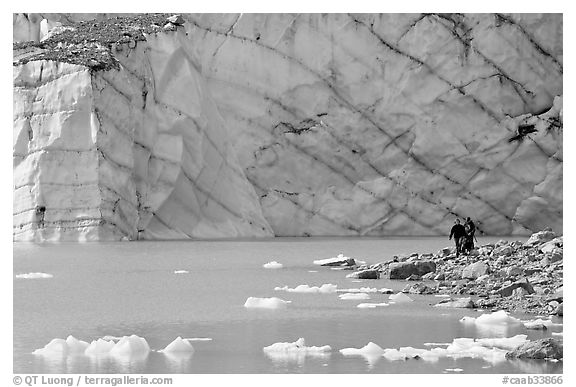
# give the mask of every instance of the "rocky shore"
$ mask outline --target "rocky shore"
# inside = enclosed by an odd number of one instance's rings
[[[450,296],[433,306],[440,307],[481,308],[494,311],[503,310],[510,312],[563,316],[563,238],[550,230],[545,230],[533,234],[526,243],[516,241],[510,242],[505,240],[476,247],[470,254],[457,257],[454,248],[447,247],[435,253],[417,254],[395,256],[390,260],[374,264],[360,264],[344,256],[340,265],[354,271],[346,277],[352,278],[367,279],[389,278],[395,280],[409,281],[401,292],[416,294],[444,294]],[[338,262],[332,261],[331,266],[338,265]]]

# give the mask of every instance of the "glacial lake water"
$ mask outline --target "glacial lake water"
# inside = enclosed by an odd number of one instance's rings
[[[459,321],[463,316],[478,316],[481,312],[473,310],[435,308],[430,305],[439,301],[438,297],[413,295],[414,302],[361,310],[355,306],[362,302],[388,302],[388,295],[372,293],[369,301],[340,300],[337,294],[303,294],[274,291],[275,287],[286,286],[336,284],[340,288],[385,287],[400,291],[407,281],[373,280],[355,280],[344,278],[350,271],[338,271],[313,265],[314,260],[332,257],[340,253],[372,264],[386,260],[399,253],[434,252],[453,243],[445,238],[280,238],[260,241],[181,241],[105,243],[14,244],[13,321],[13,373],[374,373],[444,373],[448,369],[461,369],[463,373],[563,373],[562,362],[508,360],[496,363],[470,358],[455,359],[391,361],[381,357],[344,356],[338,351],[343,348],[359,348],[371,341],[384,348],[414,347],[427,348],[423,343],[446,343],[460,337],[507,337],[526,333],[531,341],[563,330],[561,325],[545,331],[527,330],[523,327],[488,330],[464,324]],[[82,355],[46,357],[32,354],[33,350],[44,347],[52,338],[65,338],[69,335],[88,342],[107,335],[120,336],[134,334],[144,337],[153,351],[146,356],[128,358],[92,357]],[[324,356],[268,356],[262,348],[277,342],[293,342],[304,337],[308,346],[331,345],[332,351]],[[163,348],[178,336],[185,338],[212,338],[208,341],[192,341],[195,351],[192,355],[168,355],[154,351]],[[292,302],[286,309],[274,310],[247,309],[243,305],[248,297],[278,297]],[[15,275],[32,272],[50,273],[54,277],[43,279],[18,279]],[[285,266],[281,269],[263,269],[262,264],[276,260]],[[481,244],[502,238],[479,238]],[[522,320],[535,317],[514,315]],[[184,274],[174,274],[179,270],[189,271]]]

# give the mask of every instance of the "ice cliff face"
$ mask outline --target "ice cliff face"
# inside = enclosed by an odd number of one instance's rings
[[[14,238],[18,240],[112,240],[124,237],[149,239],[236,236],[270,236],[272,231],[262,215],[258,199],[231,149],[231,137],[204,83],[183,30],[149,37],[147,41],[131,48],[127,45],[116,47],[115,55],[121,64],[121,71],[90,72],[86,67],[50,61],[33,61],[14,68]]]
[[[454,15],[304,15],[185,15],[186,23],[175,32],[152,34],[133,48],[122,46],[114,54],[121,64],[120,70],[92,72],[81,66],[35,61],[14,67],[14,176],[15,182],[14,239],[73,239],[164,238],[313,235],[445,235],[455,216],[469,216],[478,221],[481,230],[490,234],[525,234],[548,226],[562,233],[562,15],[508,15],[480,14]]]

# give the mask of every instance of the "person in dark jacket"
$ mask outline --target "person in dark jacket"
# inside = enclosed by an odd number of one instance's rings
[[[474,241],[476,228],[474,223],[469,216],[468,216],[464,225],[465,226],[466,236],[464,239],[462,251],[468,254],[474,249]]]
[[[465,227],[460,223],[460,219],[456,218],[454,226],[451,229],[449,240],[453,237],[454,237],[455,244],[456,248],[456,254],[458,258],[459,256],[462,251],[462,245],[464,241],[467,234],[466,231]]]

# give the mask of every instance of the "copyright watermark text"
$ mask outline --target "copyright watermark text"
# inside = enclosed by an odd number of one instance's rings
[[[563,382],[562,376],[536,375],[538,376],[513,376],[515,377],[503,376],[502,379],[502,384],[521,385],[538,385],[536,384],[549,385],[562,384]]]
[[[106,376],[108,377],[82,375],[62,377],[60,376],[36,375],[27,375],[23,376],[13,376],[13,384],[17,386],[23,385],[28,386],[46,385],[55,386],[66,386],[70,387],[75,386],[108,386],[139,385],[172,385],[173,379],[170,377],[157,377],[135,376],[124,375],[122,376]]]

